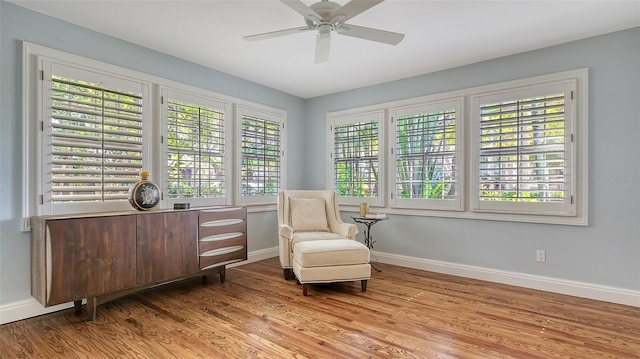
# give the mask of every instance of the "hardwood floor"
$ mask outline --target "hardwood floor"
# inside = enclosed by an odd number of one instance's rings
[[[640,308],[614,304],[381,264],[382,273],[373,272],[366,293],[360,293],[360,282],[312,286],[308,297],[302,297],[302,288],[293,281],[285,281],[276,258],[227,269],[225,284],[216,279],[202,285],[198,279],[175,283],[129,296],[101,305],[93,322],[74,315],[72,309],[0,326],[0,357],[7,358],[514,358],[640,358]]]

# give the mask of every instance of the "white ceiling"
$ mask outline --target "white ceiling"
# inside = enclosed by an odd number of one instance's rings
[[[255,42],[244,41],[243,36],[301,26],[305,25],[303,17],[277,0],[87,0],[61,1],[9,0],[11,3],[149,48],[218,70],[304,98],[308,98],[427,73],[633,27],[640,26],[640,0],[614,1],[526,1],[522,0],[500,1],[469,0],[465,1],[405,0],[387,0],[351,19],[347,23],[407,34],[402,42],[394,46],[333,34],[330,59],[327,63],[314,64],[315,32],[307,32]],[[309,6],[316,0],[301,0]],[[334,0],[342,5],[349,0]]]

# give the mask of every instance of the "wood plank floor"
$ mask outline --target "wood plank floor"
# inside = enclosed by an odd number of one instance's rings
[[[285,281],[276,258],[227,269],[227,280],[223,285],[217,279],[202,285],[199,279],[175,283],[125,297],[99,306],[97,320],[92,322],[74,315],[71,309],[0,326],[0,357],[7,358],[501,358],[640,358],[640,308],[613,304],[382,264],[382,273],[373,272],[366,292],[361,294],[359,282],[313,286],[307,297],[303,297],[301,287],[294,281]]]

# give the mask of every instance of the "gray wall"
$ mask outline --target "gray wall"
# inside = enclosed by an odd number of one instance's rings
[[[393,215],[392,220],[376,226],[376,250],[401,255],[591,283],[636,290],[640,288],[640,28],[628,30],[407,79],[329,95],[308,100],[305,133],[317,150],[307,156],[307,183],[310,188],[324,188],[326,140],[316,134],[325,132],[327,112],[467,88],[499,82],[587,67],[589,71],[589,187],[589,227],[583,227]],[[546,249],[548,262],[542,264],[535,262],[535,249]]]
[[[5,2],[0,2],[0,154],[0,290],[0,305],[30,299],[29,254],[29,235],[20,231],[22,175],[21,40],[27,41],[278,108],[288,110],[288,188],[325,188],[325,139],[317,133],[325,133],[326,112],[430,94],[584,67],[590,67],[590,227],[581,227],[406,216],[397,216],[376,228],[377,250],[402,255],[637,290],[640,286],[640,149],[638,138],[640,133],[640,29],[635,29],[371,87],[305,100],[244,80],[41,15]],[[250,214],[249,251],[277,247],[275,212]],[[535,249],[546,249],[548,262],[542,265],[535,262]]]
[[[22,48],[21,41],[26,41],[187,84],[249,101],[287,110],[288,114],[287,130],[290,148],[304,148],[301,139],[305,104],[304,100],[249,81],[191,63],[33,12],[3,1],[0,4],[0,52],[1,70],[0,145],[0,211],[0,305],[30,298],[30,275],[29,234],[20,231],[22,211],[21,196],[23,178],[22,173]],[[276,216],[274,212],[250,213],[248,223],[249,251],[277,247]],[[287,165],[290,169],[304,167],[305,161],[302,151],[287,151]],[[304,187],[303,178],[294,174],[287,177],[290,188]],[[264,228],[274,228],[270,232]]]

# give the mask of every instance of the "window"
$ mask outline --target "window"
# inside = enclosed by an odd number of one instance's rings
[[[364,202],[379,208],[374,211],[397,214],[575,225],[588,225],[588,69],[565,72],[512,81],[334,112],[327,115],[328,135],[327,188],[333,188],[339,193],[340,203],[347,209],[357,211],[357,204]]]
[[[256,204],[275,204],[277,191],[286,187],[284,157],[286,112],[268,107],[210,92],[206,90],[37,45],[23,42],[23,186],[23,230],[29,230],[31,216],[39,215],[130,210],[127,190],[140,179],[140,171],[150,171],[149,179],[160,186],[162,199],[158,208],[172,208],[175,202],[186,202],[196,206]],[[251,211],[272,210],[269,206],[255,207]]]
[[[240,176],[239,187],[240,202],[248,204],[255,203],[275,203],[278,191],[285,188],[284,183],[284,163],[283,159],[284,153],[284,113],[273,113],[243,106],[237,106],[237,113],[240,129]]]
[[[378,206],[382,204],[381,189],[383,183],[380,170],[382,162],[381,158],[384,111],[374,111],[365,114],[337,116],[330,119],[330,151],[329,156],[332,164],[331,181],[340,198],[341,202],[354,204],[362,202],[366,202]]]
[[[534,214],[575,215],[574,182],[575,173],[572,141],[574,122],[574,95],[576,91],[575,80],[553,84],[523,88],[506,92],[481,95],[473,98],[473,122],[475,165],[473,195],[473,209],[479,211],[512,212]]]
[[[226,120],[227,104],[213,99],[171,89],[164,89],[162,98],[165,103],[163,115],[167,122],[165,138],[166,152],[165,187],[166,195],[170,208],[174,202],[187,202],[198,205],[227,204],[228,186],[228,172],[227,165],[231,165],[231,151],[227,151],[228,141],[226,137],[229,132],[229,124]]]
[[[392,123],[390,135],[393,146],[390,172],[396,174],[392,190],[392,206],[400,208],[445,209],[462,210],[463,174],[463,147],[460,120],[463,99],[452,100],[452,101],[428,103],[396,108],[391,111]]]
[[[140,173],[145,164],[143,160],[143,125],[146,109],[144,101],[147,95],[148,85],[100,73],[44,60],[42,64],[42,142],[43,186],[41,190],[43,214],[56,214],[88,210],[103,210],[116,209],[127,203],[128,188],[140,179]]]

